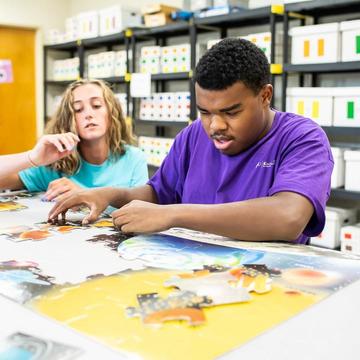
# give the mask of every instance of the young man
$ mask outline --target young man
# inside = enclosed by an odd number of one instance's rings
[[[55,221],[61,213],[64,218],[67,209],[80,204],[87,205],[91,210],[84,223],[94,221],[109,204],[120,209],[113,212],[113,221],[122,231],[139,233],[160,231],[173,227],[181,227],[218,234],[241,240],[280,240],[307,243],[309,237],[321,233],[325,221],[324,208],[330,192],[330,179],[333,166],[333,161],[327,137],[320,127],[313,121],[294,114],[279,112],[270,108],[273,89],[269,82],[269,63],[261,50],[250,42],[238,39],[225,39],[210,49],[200,60],[196,68],[195,81],[197,106],[202,118],[185,129],[176,137],[173,147],[158,171],[145,186],[129,189],[104,188],[81,192],[62,198],[50,212],[49,219]]]

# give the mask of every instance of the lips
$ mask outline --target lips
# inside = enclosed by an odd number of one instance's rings
[[[232,144],[234,142],[233,138],[224,136],[211,136],[212,140],[213,138],[214,146],[219,150],[224,151],[228,149]]]
[[[94,127],[98,126],[96,125],[98,124],[90,123],[86,125],[85,128],[85,129]]]

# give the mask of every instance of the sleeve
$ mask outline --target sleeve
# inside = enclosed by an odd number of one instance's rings
[[[148,182],[148,185],[151,185],[156,194],[159,204],[172,204],[181,203],[184,182],[189,155],[188,144],[190,129],[194,125],[190,125],[177,135],[171,148],[168,154],[162,163],[160,167]]]
[[[132,175],[130,183],[130,187],[134,187],[143,185],[147,183],[149,177],[148,175],[148,171],[146,159],[144,154],[139,150],[136,157]]]
[[[331,175],[334,164],[328,140],[323,130],[319,128],[311,131],[311,133],[300,135],[288,145],[280,160],[280,165],[278,169],[272,186],[269,190],[269,196],[285,191],[294,192],[306,197],[312,204],[314,208],[314,213],[303,233],[309,237],[318,235],[323,230],[325,223],[325,209],[326,203],[330,195],[330,187]]]
[[[20,172],[19,171],[19,176],[24,185],[27,190],[31,192],[35,192],[46,191],[50,182],[61,177],[57,172],[45,166],[39,167],[26,169]]]

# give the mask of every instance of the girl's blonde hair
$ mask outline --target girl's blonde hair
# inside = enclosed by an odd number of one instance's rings
[[[50,134],[54,134],[70,132],[77,134],[76,128],[75,113],[73,106],[73,91],[78,87],[88,84],[93,84],[99,86],[102,90],[104,99],[109,115],[109,126],[107,136],[110,154],[116,158],[125,153],[125,144],[135,144],[135,139],[132,134],[130,127],[126,124],[120,104],[110,87],[103,81],[95,79],[88,80],[82,79],[71,83],[65,91],[60,104],[52,119],[46,125],[45,133]],[[70,175],[74,174],[79,168],[81,163],[79,152],[76,150],[70,155],[50,165],[54,170]]]

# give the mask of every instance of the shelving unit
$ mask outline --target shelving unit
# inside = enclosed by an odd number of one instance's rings
[[[289,36],[287,36],[289,29],[289,21],[292,19],[300,19],[303,26],[307,17],[313,18],[313,24],[318,24],[320,18],[333,15],[344,15],[349,14],[350,20],[354,19],[352,15],[356,9],[356,5],[360,5],[358,0],[317,0],[305,2],[289,4],[285,7],[283,26],[284,30],[283,56],[282,93],[282,109],[286,111],[286,92],[288,84],[288,78],[289,74],[298,74],[300,86],[304,86],[304,75],[310,74],[311,78],[311,86],[316,87],[320,85],[319,82],[318,74],[335,73],[343,73],[360,72],[360,61],[328,63],[304,64],[291,64],[289,60]],[[353,138],[360,135],[360,127],[355,127],[322,126],[324,130],[330,138]],[[350,199],[360,201],[360,192],[349,191],[340,188],[336,188],[331,191],[332,198]],[[332,144],[342,147],[358,148],[359,144],[354,144],[353,140],[337,143],[335,139]]]
[[[269,24],[273,39],[275,39],[276,23],[282,20],[281,11],[282,7],[278,8],[268,6],[260,8],[240,11],[228,14],[204,18],[197,18],[193,19],[189,22],[178,22],[162,26],[152,28],[128,29],[120,33],[96,38],[73,41],[68,43],[52,45],[44,47],[44,89],[45,93],[44,102],[44,106],[45,114],[47,114],[47,107],[46,94],[51,86],[67,86],[72,81],[58,81],[48,80],[46,76],[48,67],[47,60],[51,51],[63,51],[68,52],[70,56],[78,56],[80,60],[79,71],[80,78],[84,77],[85,73],[85,52],[91,49],[105,47],[109,50],[114,46],[124,44],[128,55],[130,48],[133,54],[136,54],[136,48],[141,42],[149,40],[154,40],[156,45],[165,46],[169,37],[188,36],[191,49],[191,70],[186,72],[159,74],[155,74],[151,76],[152,81],[156,82],[156,91],[162,91],[165,87],[167,81],[183,80],[189,82],[189,89],[191,96],[190,121],[197,118],[194,87],[192,83],[192,73],[196,65],[196,49],[197,37],[199,33],[212,31],[219,32],[221,38],[226,38],[229,29],[249,26]],[[129,83],[127,77],[114,77],[103,79],[113,84],[117,84],[126,83],[128,99],[127,109],[129,115],[130,104]],[[165,122],[157,123],[153,122],[153,125],[159,126],[157,133],[161,136],[164,132],[164,126],[173,126],[178,127],[179,123]],[[132,61],[127,60],[127,72],[130,74],[136,70],[136,56],[133,56]],[[144,123],[137,120],[137,108],[133,101],[132,119],[135,125]],[[275,41],[272,41],[271,63],[275,62]],[[272,81],[276,75],[274,72]]]
[[[124,30],[123,32],[116,34],[88,39],[79,40],[61,44],[50,45],[44,46],[44,108],[45,120],[46,122],[48,108],[47,103],[47,93],[50,86],[60,86],[65,87],[77,79],[61,81],[50,80],[47,78],[48,66],[48,61],[50,52],[67,52],[71,57],[78,56],[79,58],[79,78],[83,78],[85,74],[85,51],[103,47],[106,47],[109,52],[115,46],[120,45],[124,45],[126,50],[127,58],[127,72],[130,73],[129,64],[129,51],[130,37]],[[117,77],[103,78],[103,80],[113,84],[126,84],[126,92],[129,100],[130,90],[129,83],[124,76]],[[129,113],[129,101],[127,102],[127,113]]]

